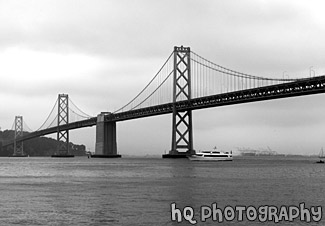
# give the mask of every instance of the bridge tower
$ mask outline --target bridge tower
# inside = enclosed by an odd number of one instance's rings
[[[13,156],[17,157],[21,157],[25,156],[23,149],[23,141],[18,141],[16,140],[23,136],[23,116],[16,116],[15,119],[15,132],[14,147],[14,151]]]
[[[163,158],[183,158],[187,155],[195,153],[193,146],[192,114],[192,110],[188,110],[184,111],[178,110],[176,103],[178,101],[191,100],[191,81],[190,52],[190,48],[181,46],[182,47],[174,47],[174,68],[173,81],[173,104],[172,127],[172,140],[171,149],[168,154],[163,155]],[[179,151],[184,150],[186,151]]]
[[[74,157],[73,155],[69,154],[69,130],[64,130],[60,131],[58,126],[64,125],[69,123],[69,101],[68,94],[59,94],[58,97],[58,112],[57,123],[58,127],[57,132],[57,142],[58,140],[57,152],[51,157]]]

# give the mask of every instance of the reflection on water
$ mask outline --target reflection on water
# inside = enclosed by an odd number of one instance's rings
[[[134,158],[110,159],[89,159],[84,157],[69,159],[35,158],[0,158],[0,191],[1,197],[0,210],[0,217],[1,225],[189,225],[189,222],[177,223],[171,221],[170,204],[175,202],[179,209],[189,205],[195,209],[195,218],[199,219],[199,210],[202,205],[210,205],[216,202],[220,207],[242,205],[273,205],[277,206],[288,205],[299,205],[302,201],[308,206],[325,205],[325,166],[321,164],[314,164],[315,159],[282,157],[238,158],[231,162],[191,162],[186,159]],[[249,221],[216,223],[208,220],[204,225],[261,225],[261,223]],[[305,222],[294,221],[294,224],[280,221],[280,225],[305,225]],[[269,221],[266,225],[272,225]]]

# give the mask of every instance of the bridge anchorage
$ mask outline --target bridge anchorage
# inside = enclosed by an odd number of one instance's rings
[[[97,116],[96,131],[96,139],[95,154],[90,157],[95,158],[119,158],[122,156],[118,154],[117,153],[116,130],[116,121],[106,121],[104,117],[108,117],[112,114],[110,113],[102,112]]]

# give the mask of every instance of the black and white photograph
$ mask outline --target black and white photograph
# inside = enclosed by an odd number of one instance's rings
[[[274,225],[324,225],[325,187],[325,2],[319,0],[106,0],[0,0],[0,225],[100,226],[105,225],[120,226],[237,225],[241,226]]]

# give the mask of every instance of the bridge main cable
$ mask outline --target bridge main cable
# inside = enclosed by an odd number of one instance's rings
[[[165,62],[159,70],[146,86],[131,100],[126,104],[122,107],[112,113],[117,113],[121,111],[124,111],[125,108],[130,105],[142,95],[153,82],[160,74],[170,60],[173,55],[174,52],[172,52],[169,56]],[[132,110],[144,103],[147,100],[163,85],[170,76],[172,73],[171,71],[164,80],[156,87],[152,93],[151,93],[146,97],[138,104],[137,103],[135,107],[131,107],[131,111]]]
[[[211,69],[219,72],[222,73],[238,77],[245,78],[261,80],[277,81],[288,82],[301,80],[300,78],[296,78],[292,79],[288,78],[271,78],[256,76],[240,72],[224,67],[213,62],[208,60],[192,51],[191,52],[192,54],[197,57],[211,64],[218,68],[214,68],[208,65],[202,63],[195,59],[191,58],[192,61],[201,65],[207,67]],[[216,69],[219,68],[221,69]]]

